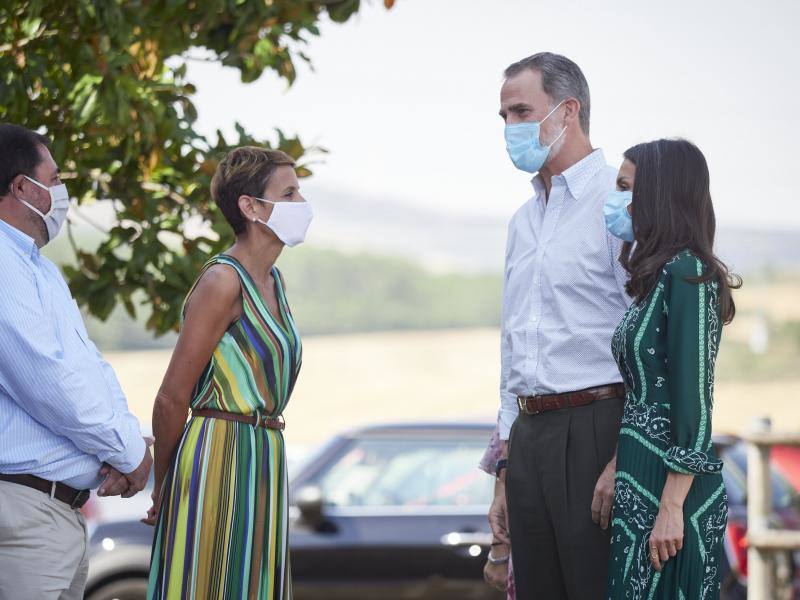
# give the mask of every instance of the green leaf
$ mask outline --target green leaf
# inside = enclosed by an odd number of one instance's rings
[[[82,203],[105,201],[106,211],[98,226],[78,235],[76,253],[63,253],[64,272],[75,298],[95,316],[105,320],[119,303],[129,315],[148,314],[146,328],[158,335],[176,329],[184,296],[210,253],[222,251],[234,241],[230,228],[210,197],[210,183],[220,159],[235,145],[219,131],[207,137],[194,128],[198,115],[192,100],[198,81],[188,81],[187,62],[198,56],[237,69],[243,81],[255,81],[267,70],[291,83],[296,75],[294,60],[306,61],[304,41],[319,35],[320,18],[346,22],[361,6],[357,0],[323,3],[316,0],[212,0],[204,4],[165,0],[159,2],[74,0],[4,0],[0,12],[0,45],[14,49],[0,53],[0,119],[45,132],[53,140],[52,152],[62,171],[69,174],[70,193]],[[309,159],[326,152],[278,129],[270,140],[235,125],[237,142],[281,149],[298,159],[298,176],[309,176]],[[143,299],[139,311],[131,298]]]

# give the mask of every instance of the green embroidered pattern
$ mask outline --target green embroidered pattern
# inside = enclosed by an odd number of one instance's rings
[[[625,435],[633,437],[635,439],[649,450],[663,459],[665,455],[665,452],[646,439],[636,431],[627,427],[623,427],[620,431],[620,435]]]
[[[708,509],[714,501],[718,498],[720,494],[725,492],[724,484],[719,486],[712,496],[708,498],[704,504],[689,518],[694,528],[697,535],[700,552],[702,558],[705,562],[706,556],[706,551],[700,531],[698,523],[698,517]]]
[[[647,381],[645,377],[644,368],[641,358],[640,351],[640,344],[652,315],[655,306],[664,286],[659,282],[647,309],[645,316],[634,341],[634,351],[636,358],[636,362],[640,377],[641,391],[639,399],[639,403],[644,403],[647,396]]]
[[[622,519],[613,519],[612,524],[621,527],[632,543],[628,548],[626,563],[623,577],[627,577],[628,572],[632,562],[634,554],[635,543],[637,538],[630,530]]]
[[[705,402],[705,393],[706,377],[705,358],[707,338],[705,331],[705,283],[698,284],[699,296],[699,313],[698,317],[699,323],[699,397],[700,416],[699,429],[695,449],[699,451],[703,448],[707,424],[707,418]],[[703,275],[703,266],[700,260],[696,258],[698,277]]]
[[[650,591],[648,598],[649,600],[653,599],[657,589],[657,586],[661,576],[661,572],[656,571],[651,584]]]
[[[652,502],[655,507],[659,507],[659,501],[650,491],[645,488],[630,474],[626,472],[618,470],[616,474],[616,479],[622,479],[631,484],[634,488],[651,502]]]

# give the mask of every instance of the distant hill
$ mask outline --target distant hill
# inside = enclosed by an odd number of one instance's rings
[[[495,326],[499,323],[506,223],[500,219],[446,214],[382,200],[374,203],[333,192],[314,203],[316,216],[308,245],[285,251],[279,262],[287,281],[290,301],[302,332],[306,335],[401,329],[430,329]],[[717,252],[738,272],[747,277],[785,271],[800,273],[800,232],[750,230],[720,227]],[[171,346],[175,342],[172,334],[157,340],[119,310],[105,324],[89,318],[89,332],[103,350],[124,350]],[[59,261],[72,255],[64,235],[46,249],[46,254]],[[78,226],[77,234],[84,248],[96,242],[100,234],[91,228]],[[103,222],[111,217],[98,207],[91,215]]]
[[[501,272],[504,258],[507,220],[490,217],[452,215],[389,201],[372,202],[367,199],[326,192],[314,205],[317,216],[312,233],[314,239],[327,245],[368,250],[375,253],[403,256],[433,268],[448,270]],[[718,227],[717,253],[735,269],[744,274],[767,270],[800,271],[800,231],[770,230],[753,230],[722,225]]]

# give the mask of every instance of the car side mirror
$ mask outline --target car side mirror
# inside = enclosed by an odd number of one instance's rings
[[[322,491],[318,486],[312,485],[301,487],[297,492],[295,502],[300,514],[300,520],[302,524],[315,530],[319,529],[324,524],[324,505]]]

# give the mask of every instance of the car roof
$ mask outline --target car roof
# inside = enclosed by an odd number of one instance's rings
[[[413,435],[434,432],[456,434],[460,433],[475,434],[480,433],[491,434],[495,426],[492,421],[476,420],[474,421],[435,421],[401,422],[374,424],[352,428],[342,433],[341,437],[359,437],[376,435],[397,434]]]

